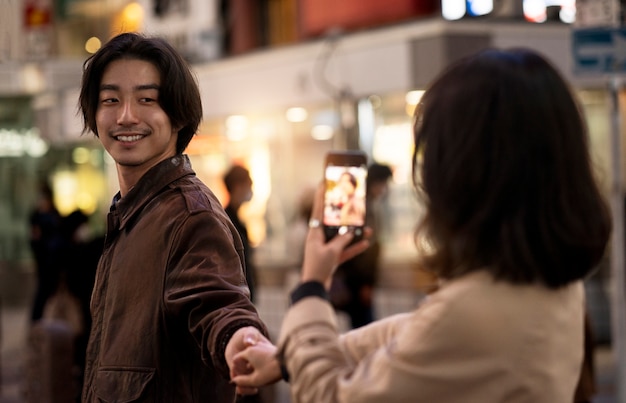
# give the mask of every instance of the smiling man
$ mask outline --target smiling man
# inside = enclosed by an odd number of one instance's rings
[[[256,332],[267,335],[267,331],[251,302],[243,265],[243,247],[240,237],[212,191],[197,178],[184,151],[197,129],[202,117],[202,108],[197,83],[188,66],[176,51],[164,40],[126,33],[115,37],[85,62],[79,103],[85,130],[95,134],[116,163],[119,186],[108,215],[106,238],[91,302],[93,325],[87,352],[83,401],[192,402],[235,402],[235,387],[229,384],[229,368],[233,355],[243,347],[243,333]]]

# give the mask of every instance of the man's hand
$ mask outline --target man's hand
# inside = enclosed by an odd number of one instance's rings
[[[263,339],[267,340],[257,328],[250,326],[240,328],[233,334],[226,347],[225,352],[225,358],[229,368],[231,377],[238,375],[251,373],[253,369],[245,360],[239,359],[235,359],[236,356],[250,346],[256,345],[259,340]],[[255,394],[259,392],[257,387],[241,387],[237,384],[236,393],[243,395]]]
[[[277,382],[281,379],[281,374],[280,365],[276,357],[277,348],[266,338],[262,334],[255,342],[249,338],[250,343],[246,349],[234,356],[234,363],[231,372],[231,379],[241,390],[251,390],[263,386]]]

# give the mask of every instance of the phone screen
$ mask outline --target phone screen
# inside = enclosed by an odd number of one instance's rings
[[[323,221],[327,240],[338,234],[342,234],[353,229],[356,239],[362,238],[366,214],[366,188],[367,168],[365,155],[361,153],[348,152],[346,153],[332,153],[327,156],[325,168],[325,197]]]

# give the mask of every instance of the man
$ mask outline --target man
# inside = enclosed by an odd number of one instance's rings
[[[245,271],[252,302],[256,302],[256,269],[254,265],[252,256],[253,250],[250,242],[246,225],[241,220],[238,215],[241,206],[252,199],[252,180],[247,169],[239,165],[233,165],[223,177],[224,184],[229,195],[229,200],[225,208],[227,214],[235,226],[242,240],[244,251]]]
[[[184,151],[201,122],[202,110],[198,86],[188,66],[177,52],[163,40],[127,33],[113,38],[85,62],[79,103],[84,123],[84,131],[93,131],[115,162],[120,189],[113,201],[108,217],[105,245],[99,265],[91,303],[93,323],[86,359],[83,401],[207,402],[232,403],[235,399],[235,389],[229,382],[229,364],[233,356],[243,345],[243,332],[268,333],[250,300],[242,265],[244,252],[242,242],[216,197],[196,176]]]

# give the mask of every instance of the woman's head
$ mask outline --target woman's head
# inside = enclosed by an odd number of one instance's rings
[[[159,104],[168,116],[172,127],[181,128],[178,132],[176,151],[179,154],[183,152],[196,132],[202,118],[202,110],[200,94],[196,81],[188,65],[174,49],[164,39],[153,37],[147,37],[132,33],[124,33],[113,38],[85,62],[79,104],[83,119],[84,131],[92,131],[97,137],[96,116],[101,80],[106,69],[111,62],[121,59],[137,59],[152,63],[160,73]]]
[[[357,185],[357,180],[355,176],[350,172],[346,171],[340,176],[339,181],[339,185],[346,195],[352,195],[356,191]]]
[[[424,249],[424,264],[445,277],[454,277],[486,266],[496,277],[517,283],[542,282],[551,287],[557,287],[586,275],[601,258],[610,232],[609,213],[594,180],[588,151],[587,132],[579,107],[562,77],[544,58],[528,49],[487,50],[458,62],[440,75],[425,93],[416,115],[415,134],[414,177],[425,198],[427,213],[418,230],[418,236],[424,236],[430,247]]]

